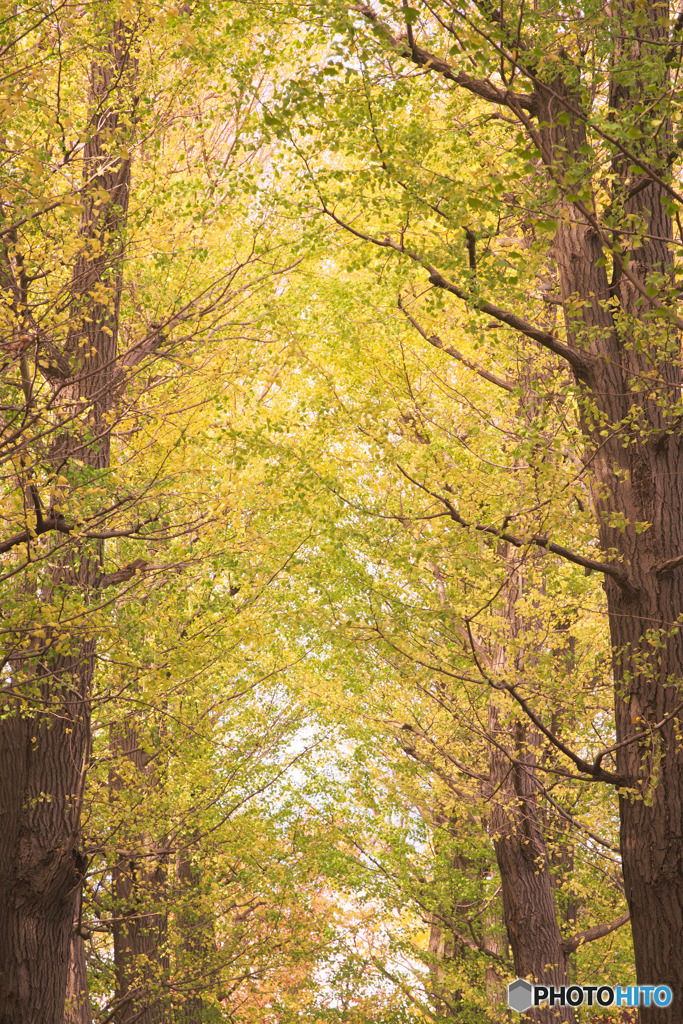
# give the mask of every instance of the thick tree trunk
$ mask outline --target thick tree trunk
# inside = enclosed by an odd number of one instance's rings
[[[0,1024],[62,1024],[70,959],[72,928],[87,860],[77,848],[79,800],[88,741],[88,713],[79,691],[89,681],[89,664],[60,658],[53,669],[61,678],[73,680],[73,693],[59,692],[47,683],[53,699],[61,703],[49,717],[41,711],[31,713],[15,708],[0,724],[0,948]]]
[[[587,440],[586,462],[592,467],[601,546],[623,572],[623,578],[607,577],[605,584],[614,657],[617,772],[625,779],[620,798],[621,844],[625,889],[631,915],[638,982],[671,985],[674,997],[670,1008],[641,1009],[640,1020],[671,1024],[680,1021],[683,1004],[683,770],[683,753],[679,737],[683,646],[680,623],[683,612],[683,566],[675,563],[683,553],[683,455],[678,417],[682,384],[680,344],[676,329],[643,292],[655,274],[659,291],[670,276],[672,229],[663,186],[643,176],[635,189],[624,159],[614,160],[615,199],[624,203],[624,218],[641,217],[645,233],[615,259],[611,284],[602,265],[603,243],[581,209],[570,205],[557,233],[555,251],[569,340],[584,356],[582,421]],[[649,23],[631,29],[628,58],[637,66],[648,57],[652,79],[626,87],[616,75],[610,102],[618,117],[624,117],[666,85],[664,6],[652,4],[647,10]],[[553,95],[539,88],[540,116],[545,123],[545,160],[556,179],[567,160],[579,160],[586,133],[578,117],[561,127],[557,125],[558,94],[575,98],[556,81]],[[669,136],[667,131],[646,133],[638,151],[665,176]],[[636,9],[626,2],[617,13],[628,22]],[[653,45],[660,44],[659,76],[652,64]],[[570,301],[578,297],[583,303],[580,308]]]
[[[11,701],[0,719],[0,983],[0,1024],[63,1024],[71,977],[73,924],[87,861],[78,848],[83,789],[90,752],[90,698],[96,644],[86,621],[68,636],[69,655],[56,654],[44,637],[13,660],[13,679],[25,698]],[[109,48],[91,70],[90,101],[93,112],[90,136],[84,151],[84,208],[79,234],[82,253],[74,267],[70,326],[65,340],[41,339],[42,371],[57,387],[56,415],[62,417],[48,461],[52,472],[70,479],[74,459],[96,472],[109,466],[109,425],[106,418],[111,402],[111,383],[115,376],[118,312],[121,289],[121,253],[119,235],[126,215],[130,177],[128,162],[110,154],[119,116],[112,104],[128,63],[129,33],[120,21],[110,27]],[[78,543],[64,540],[51,557],[52,577],[40,592],[40,600],[59,602],[61,590],[76,588],[86,609],[94,601],[102,556],[102,541]],[[109,293],[106,301],[92,298],[97,289]],[[102,204],[102,189],[110,200]]]

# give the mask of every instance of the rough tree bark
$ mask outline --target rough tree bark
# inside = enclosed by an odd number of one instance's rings
[[[584,387],[583,426],[588,443],[585,456],[591,465],[601,547],[623,571],[620,576],[607,575],[605,582],[614,659],[617,772],[625,782],[620,795],[620,837],[625,889],[631,915],[638,981],[644,984],[669,984],[675,996],[670,1008],[641,1009],[641,1021],[677,1022],[683,1003],[683,961],[679,954],[683,940],[683,758],[679,738],[683,643],[678,627],[683,610],[683,536],[680,511],[683,506],[683,453],[677,421],[683,383],[678,328],[666,316],[659,318],[646,290],[658,273],[671,280],[672,221],[666,210],[666,187],[644,175],[629,183],[625,158],[614,159],[614,202],[623,201],[624,218],[640,218],[644,226],[642,240],[614,257],[611,282],[601,261],[610,248],[580,206],[568,204],[554,246],[569,341],[583,359],[577,374]],[[550,126],[542,132],[545,155],[556,177],[567,159],[579,163],[585,132],[581,118],[571,116],[567,125],[558,125],[557,116],[574,98],[561,80],[551,90],[538,86],[539,118]],[[613,78],[611,102],[617,116],[627,116],[634,106],[666,86],[668,74],[664,66],[656,81],[625,87]],[[633,57],[652,58],[652,45],[667,46],[667,29],[657,22],[665,8],[654,3],[647,6],[648,22],[635,31]],[[644,149],[649,163],[665,173],[670,137],[666,130]],[[635,9],[626,3],[620,12],[627,23]],[[578,296],[583,300],[579,315],[570,301]],[[618,300],[618,308],[607,306],[612,296]],[[640,534],[637,523],[651,524]]]
[[[502,917],[517,976],[533,978],[540,984],[558,986],[569,984],[569,958],[575,945],[563,938],[555,899],[552,860],[544,835],[544,811],[540,798],[542,790],[538,775],[538,757],[546,741],[523,715],[509,715],[510,703],[497,696],[489,700],[488,741],[489,774],[483,792],[488,812],[486,825],[492,840],[499,873],[503,907]],[[430,987],[435,1006],[444,1017],[459,1017],[461,994],[445,989],[442,964],[460,958],[467,950],[459,936],[468,934],[468,903],[461,907],[451,900],[431,915],[429,951],[433,959],[430,965]],[[528,603],[534,593],[523,595],[524,569],[520,561],[501,543],[498,551],[506,570],[500,615],[505,637],[517,641],[530,629]],[[527,674],[537,661],[539,652],[525,644],[512,661],[502,638],[489,657],[483,644],[473,638],[479,664],[483,658],[493,679],[514,678]],[[527,1018],[543,1024],[576,1020],[572,1008],[542,1006],[530,1012]],[[472,876],[482,868],[460,854],[448,860],[447,871]],[[493,1003],[505,1003],[501,986],[493,961],[486,979]],[[484,939],[483,951],[501,954],[495,927]],[[441,604],[446,601],[441,572],[435,568]],[[403,739],[403,750],[419,760],[419,751]],[[526,611],[521,618],[518,604],[526,596]],[[527,408],[533,410],[531,397]]]
[[[95,602],[102,561],[102,540],[66,538],[54,549],[51,574],[39,594],[42,600],[57,600],[65,588],[79,592],[84,610],[81,625],[68,636],[67,653],[57,653],[43,640],[33,639],[27,652],[13,658],[13,683],[26,697],[10,701],[0,722],[0,957],[0,1023],[5,1024],[62,1024],[71,983],[72,936],[87,859],[79,849],[81,804],[90,751],[90,695],[97,640],[87,620],[87,608]],[[118,20],[109,27],[107,42],[92,63],[89,100],[92,114],[84,155],[83,211],[79,233],[80,252],[72,277],[70,323],[64,343],[40,337],[38,365],[54,388],[57,423],[51,451],[44,456],[53,471],[70,482],[74,459],[96,474],[109,467],[109,411],[116,372],[117,331],[122,269],[121,230],[126,221],[131,165],[111,149],[120,132],[121,97],[130,63],[130,28]],[[59,523],[61,511],[42,509],[39,495],[34,491],[34,513],[44,522]],[[83,1020],[87,1019],[87,1000],[82,1000]]]
[[[489,731],[494,744],[491,749],[491,790],[497,794],[491,805],[490,822],[501,880],[505,924],[517,976],[535,979],[540,984],[557,986],[569,984],[568,961],[559,924],[550,870],[550,861],[541,829],[534,749],[538,744],[526,722],[515,722],[512,748],[509,726],[500,726],[500,717],[496,706],[492,701],[489,720]],[[546,1024],[559,1020],[573,1022],[575,1017],[571,1007],[558,1007],[552,1010],[545,1005],[528,1014],[528,1018]]]
[[[77,903],[71,938],[70,962],[65,1004],[64,1024],[92,1024],[92,1015],[89,1002],[86,953],[81,925],[82,891],[80,891]]]

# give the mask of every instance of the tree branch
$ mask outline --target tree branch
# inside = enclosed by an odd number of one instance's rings
[[[633,743],[638,742],[650,736],[656,731],[661,729],[674,718],[683,707],[683,701],[681,701],[668,713],[659,721],[653,724],[648,723],[646,728],[639,732],[611,746],[604,749],[597,754],[593,762],[595,767],[599,767],[605,756]]]
[[[366,4],[360,3],[352,6],[352,10],[360,14],[382,35],[397,54],[408,59],[419,67],[435,71],[446,79],[487,101],[512,108],[516,105],[526,110],[533,116],[536,110],[536,99],[531,95],[513,93],[507,89],[500,88],[487,79],[474,78],[462,71],[457,71],[443,59],[416,45],[411,32],[408,40],[396,37],[385,22]]]
[[[520,706],[526,715],[551,743],[574,763],[578,769],[597,781],[608,783],[620,787],[629,786],[629,780],[623,776],[607,771],[598,764],[588,762],[570,748],[548,728],[530,707],[527,701],[518,694],[515,687],[508,683],[497,684],[490,679],[492,685],[509,693]]]
[[[494,318],[535,341],[543,347],[564,359],[571,365],[578,378],[585,380],[589,365],[588,358],[556,339],[553,334],[537,327],[520,317],[482,299],[478,299],[446,278],[435,268],[417,253],[388,237],[380,239],[360,231],[341,219],[329,208],[321,197],[322,209],[332,220],[345,230],[362,240],[383,248],[388,248],[406,256],[424,269],[429,276],[430,283],[449,292],[480,311]]]
[[[126,582],[150,566],[146,559],[139,558],[120,569],[110,573],[105,573],[99,578],[98,583],[99,587],[104,587],[124,582]]]
[[[142,527],[156,521],[157,516],[151,517],[135,526],[119,530],[85,531],[80,533],[82,526],[67,523],[62,516],[51,515],[46,518],[37,517],[36,525],[10,537],[0,543],[0,554],[3,554],[22,544],[28,543],[33,539],[46,533],[54,531],[83,540],[105,539],[121,537],[130,537],[139,533]]]
[[[600,924],[579,933],[567,939],[563,943],[563,949],[566,954],[571,954],[581,945],[601,938],[620,928],[630,920],[630,913],[628,911],[611,921]]]
[[[156,353],[161,344],[165,343],[167,325],[153,322],[148,333],[143,338],[128,349],[121,357],[121,365],[124,370],[130,370],[139,364],[145,357]]]
[[[565,359],[580,377],[584,377],[589,365],[586,357],[556,339],[552,333],[536,327],[520,317],[482,299],[474,299],[464,291],[444,277],[440,272],[425,263],[421,263],[429,273],[429,280],[435,286],[447,291],[483,312],[539,343],[543,347]]]
[[[434,347],[447,353],[484,379],[509,392],[514,391],[514,385],[481,367],[468,359],[458,350],[454,346],[446,344],[437,334],[428,335],[420,325],[407,311],[403,305],[399,294],[398,305],[400,310],[418,333],[430,344]]]
[[[509,533],[504,529],[489,525],[471,523],[459,514],[449,499],[433,491],[408,474],[398,463],[399,472],[412,483],[443,504],[446,508],[451,519],[465,529],[471,529],[497,538],[517,548],[534,545],[555,554],[572,563],[593,571],[597,571],[614,579],[628,597],[633,596],[637,591],[622,568],[578,554],[563,546],[550,541],[547,536],[535,534],[525,537],[518,537]]]
[[[68,534],[70,533],[72,528],[67,525],[61,516],[50,515],[45,519],[37,520],[34,528],[25,530],[21,532],[11,536],[4,541],[0,542],[0,554],[3,554],[22,544],[26,544],[36,537],[51,531],[55,531]]]
[[[669,572],[683,565],[683,554],[666,560],[655,565],[654,567],[654,571],[657,575],[661,575],[667,572]]]

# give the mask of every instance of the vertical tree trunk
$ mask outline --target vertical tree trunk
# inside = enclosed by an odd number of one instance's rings
[[[510,731],[507,726],[501,727],[497,708],[492,702],[489,720],[489,732],[493,741],[490,754],[491,787],[496,796],[491,802],[490,823],[501,881],[505,922],[517,976],[531,979],[539,984],[558,986],[569,984],[567,964],[553,891],[548,854],[540,826],[534,758],[530,750],[536,745],[528,727],[520,722],[514,724],[514,748],[510,743]],[[556,1021],[575,1021],[571,1007],[544,1007],[528,1013],[528,1019],[547,1024]]]
[[[166,947],[167,927],[165,908],[168,897],[168,855],[154,844],[154,838],[139,831],[133,826],[134,832],[124,831],[122,837],[129,848],[120,854],[112,868],[114,920],[113,928],[116,1001],[121,1008],[117,1016],[117,1024],[165,1024],[168,1009],[161,986],[169,965]],[[113,768],[110,785],[112,794],[121,794],[127,789],[138,793],[156,785],[147,754],[142,748],[140,736],[131,719],[127,719],[124,724],[111,728],[111,746],[113,755],[124,759],[134,766],[133,787]]]
[[[536,772],[536,753],[540,738],[528,722],[517,720],[502,722],[502,710],[493,698],[489,706],[489,762],[491,799],[489,820],[501,881],[504,919],[517,975],[540,984],[558,986],[569,984],[567,957],[564,950],[550,871],[550,860],[542,832]],[[519,632],[515,603],[521,597],[522,573],[519,567],[510,574],[506,598],[505,619],[512,637]],[[575,1022],[572,1007],[550,1007],[545,1005],[527,1013],[528,1019],[544,1024],[560,1021]],[[505,674],[507,657],[503,646],[496,650],[494,670]],[[522,671],[534,654],[530,651],[517,667]]]
[[[676,419],[683,384],[678,333],[666,316],[659,316],[644,291],[655,276],[660,294],[671,274],[672,221],[666,210],[666,189],[644,175],[634,188],[626,160],[620,156],[614,162],[614,202],[623,202],[624,218],[641,218],[644,234],[615,257],[611,283],[601,262],[605,245],[580,208],[569,204],[555,240],[555,250],[569,339],[577,351],[584,353],[582,422],[588,443],[587,457],[592,467],[601,546],[624,572],[621,578],[607,577],[605,584],[614,661],[618,773],[626,780],[620,796],[621,844],[625,889],[631,915],[637,975],[641,984],[669,984],[674,991],[671,1007],[641,1010],[640,1020],[671,1024],[680,1020],[683,992],[683,755],[678,737],[680,682],[683,677],[683,639],[678,625],[683,611],[683,568],[677,561],[683,553],[683,452]],[[648,21],[636,25],[635,5],[624,3],[614,11],[613,31],[629,40],[627,53],[617,45],[615,64],[628,58],[637,69],[647,60],[651,76],[628,85],[623,70],[613,78],[610,100],[616,117],[625,118],[667,86],[665,6],[653,3],[643,8]],[[586,142],[583,122],[575,116],[557,125],[558,96],[577,102],[561,82],[554,82],[554,95],[539,87],[540,117],[548,125],[544,132],[545,159],[556,179],[567,161],[581,162],[580,147]],[[668,130],[646,134],[636,149],[667,177]],[[580,308],[569,303],[576,295],[584,300]],[[618,301],[618,315],[613,314],[612,297]],[[636,524],[650,524],[643,533]]]
[[[84,940],[80,932],[82,896],[81,890],[77,904],[71,939],[70,963],[65,1006],[64,1024],[92,1024],[92,1017],[88,995],[87,968]]]
[[[75,587],[83,602],[83,622],[68,638],[69,654],[57,654],[45,639],[35,638],[13,662],[13,680],[26,699],[12,699],[0,720],[0,1012],[0,1024],[63,1024],[70,979],[73,929],[87,860],[79,850],[81,801],[90,751],[90,695],[96,647],[95,636],[87,621],[87,607],[93,603],[102,559],[101,541],[66,541],[55,549],[51,581],[41,589],[40,600],[59,602],[59,593]],[[111,386],[116,370],[118,312],[121,289],[121,257],[120,232],[126,218],[130,172],[129,162],[110,152],[119,128],[119,112],[113,105],[128,66],[130,34],[123,21],[110,26],[107,45],[92,65],[90,85],[91,125],[84,155],[84,204],[79,236],[81,252],[73,272],[70,327],[61,347],[56,339],[42,339],[41,369],[55,385],[57,415],[62,418],[49,459],[52,471],[70,479],[74,458],[96,473],[109,466],[109,427],[106,416],[112,400]]]
[[[62,1024],[70,959],[72,928],[86,862],[76,845],[78,834],[78,797],[87,749],[88,711],[77,690],[89,676],[75,659],[69,663],[62,662],[54,667],[63,681],[73,680],[73,698],[45,682],[43,688],[62,702],[51,716],[41,711],[31,713],[15,706],[0,724],[0,900],[0,917],[0,1024]]]
[[[185,970],[195,982],[195,991],[191,989],[178,1003],[173,1024],[202,1024],[203,1010],[202,986],[199,976],[203,956],[207,950],[210,937],[210,924],[200,902],[201,898],[200,888],[201,876],[200,870],[190,857],[190,848],[185,847],[177,856],[176,876],[180,892],[181,908],[177,915],[178,940],[182,953],[186,957]],[[199,902],[193,907],[193,898]]]

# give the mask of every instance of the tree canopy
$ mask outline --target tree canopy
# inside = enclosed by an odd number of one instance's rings
[[[544,986],[669,986],[670,1005],[532,1006],[523,1020],[678,1022],[683,994],[683,754],[683,617],[680,96],[683,14],[659,2],[497,4],[489,0],[298,4],[43,0],[0,5],[0,653],[2,700],[0,735],[0,1024],[400,1024],[511,1021],[507,987],[516,977]]]

